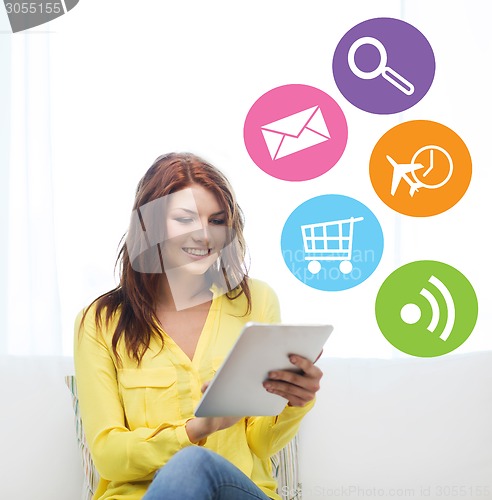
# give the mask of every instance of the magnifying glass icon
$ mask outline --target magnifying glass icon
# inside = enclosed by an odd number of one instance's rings
[[[367,80],[376,78],[381,75],[390,83],[406,95],[412,95],[415,89],[413,85],[401,75],[391,68],[387,66],[387,52],[383,44],[375,38],[371,37],[361,37],[353,43],[348,52],[348,64],[351,71],[359,78]],[[362,45],[372,45],[378,50],[380,58],[379,64],[375,70],[371,71],[363,71],[355,64],[355,53]]]

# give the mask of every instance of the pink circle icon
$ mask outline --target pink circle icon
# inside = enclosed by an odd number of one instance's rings
[[[263,95],[253,104],[246,117],[244,128],[244,138],[247,151],[256,165],[269,175],[279,179],[291,181],[301,181],[316,178],[331,169],[339,160],[346,146],[348,133],[346,120],[342,110],[333,98],[319,89],[310,86],[298,84],[291,84],[272,89]]]

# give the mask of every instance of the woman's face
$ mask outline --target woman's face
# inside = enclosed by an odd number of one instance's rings
[[[197,184],[193,184],[187,188],[169,195],[166,212],[166,239],[162,245],[162,253],[165,270],[179,268],[183,271],[191,274],[200,275],[204,274],[218,258],[227,238],[227,229],[226,212],[212,192]]]

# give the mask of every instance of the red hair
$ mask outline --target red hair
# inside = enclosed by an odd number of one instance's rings
[[[224,174],[204,160],[190,153],[171,153],[157,158],[138,184],[133,209],[139,213],[140,206],[186,188],[193,184],[198,184],[213,193],[225,211],[226,223],[234,237],[227,242],[225,258],[221,258],[221,263],[208,270],[206,275],[211,283],[225,281],[228,289],[226,295],[231,301],[244,294],[247,300],[247,313],[251,308],[251,297],[244,260],[246,253],[246,246],[243,233],[244,223],[243,214],[236,200],[231,186]],[[128,355],[139,364],[149,346],[151,338],[155,334],[164,345],[164,339],[159,329],[155,309],[161,273],[145,273],[137,271],[132,267],[126,241],[120,249],[115,267],[119,264],[120,283],[116,288],[95,299],[85,311],[82,321],[90,308],[95,305],[96,326],[101,327],[103,310],[105,310],[106,327],[119,309],[120,313],[112,339],[112,349],[116,359],[120,360],[117,350],[118,343],[123,337]]]

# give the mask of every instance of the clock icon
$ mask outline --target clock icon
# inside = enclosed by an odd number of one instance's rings
[[[454,206],[464,195],[470,183],[472,174],[472,160],[466,145],[458,134],[449,128],[439,123],[425,120],[416,120],[399,124],[388,131],[380,138],[373,150],[369,164],[370,179],[375,191],[383,202],[398,213],[415,217],[426,217],[440,214]]]
[[[419,149],[412,157],[411,164],[416,165],[422,165],[422,168],[414,169],[411,173],[418,185],[430,189],[436,189],[441,187],[447,183],[451,177],[453,172],[453,161],[449,153],[442,147],[434,145],[428,145]]]

